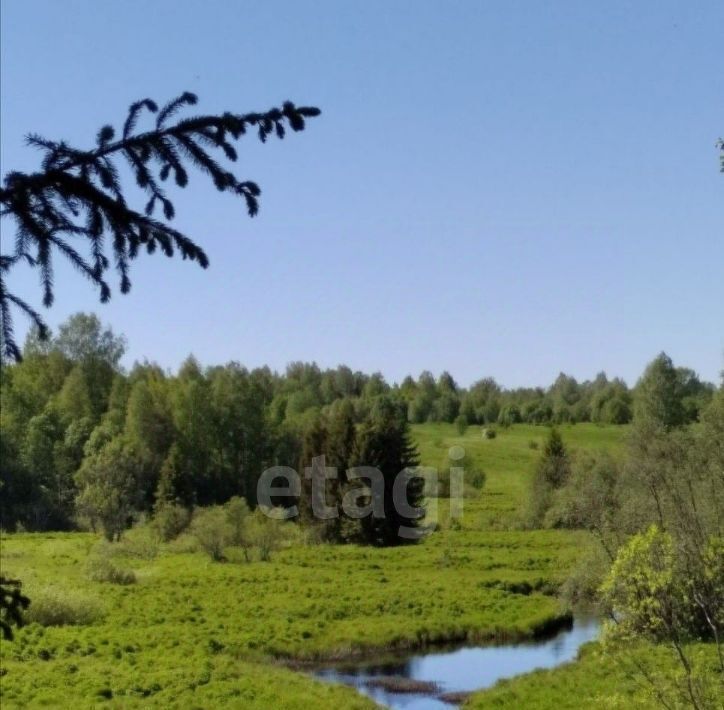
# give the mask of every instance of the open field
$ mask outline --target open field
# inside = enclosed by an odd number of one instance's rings
[[[434,467],[442,471],[451,465],[449,451],[452,446],[464,447],[465,457],[462,461],[467,481],[476,470],[481,470],[487,475],[483,495],[465,501],[465,509],[462,523],[465,528],[478,530],[505,529],[515,524],[518,512],[527,492],[529,477],[549,431],[547,427],[521,424],[506,428],[498,428],[495,439],[485,439],[483,435],[484,427],[472,426],[461,436],[452,424],[426,424],[411,426],[424,465]],[[566,444],[573,455],[578,450],[592,451],[605,449],[612,453],[620,452],[628,426],[600,426],[588,424],[578,424],[559,427]],[[441,519],[445,519],[445,502],[441,506]]]
[[[86,571],[87,560],[104,546],[91,534],[16,534],[2,538],[2,572],[20,577],[37,606],[91,610],[81,625],[51,626],[31,625],[17,633],[17,641],[2,644],[2,699],[4,707],[40,706],[179,707],[271,707],[274,686],[274,707],[330,707],[365,707],[369,704],[347,688],[328,686],[282,667],[279,660],[337,657],[377,648],[416,646],[443,640],[483,639],[529,635],[555,621],[562,612],[555,594],[586,542],[586,534],[563,531],[524,532],[504,529],[513,521],[526,485],[527,475],[538,454],[528,442],[543,440],[546,428],[516,426],[487,441],[474,426],[461,438],[451,425],[424,425],[413,428],[425,465],[443,466],[450,446],[464,445],[472,467],[481,467],[488,477],[484,491],[467,500],[462,526],[448,524],[418,546],[386,549],[296,543],[276,554],[270,562],[243,562],[240,551],[231,550],[228,563],[213,563],[194,549],[189,536],[158,548],[142,528],[133,531],[111,551],[113,564],[135,571],[137,582],[124,586],[89,580]],[[625,430],[621,428],[580,425],[562,429],[571,448],[616,447]]]

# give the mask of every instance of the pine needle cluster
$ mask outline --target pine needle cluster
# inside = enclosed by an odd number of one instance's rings
[[[260,189],[254,181],[239,179],[217,159],[236,162],[238,155],[234,143],[251,132],[264,142],[272,135],[283,139],[288,130],[303,131],[306,119],[320,115],[319,109],[288,103],[263,113],[200,115],[177,119],[178,111],[198,103],[196,95],[187,91],[160,108],[151,98],[132,103],[120,132],[106,124],[98,131],[94,148],[83,150],[36,135],[28,135],[26,143],[43,151],[42,168],[35,173],[8,172],[0,189],[0,216],[10,217],[15,222],[15,241],[12,253],[0,255],[0,311],[3,355],[16,360],[22,355],[15,341],[11,308],[16,308],[31,319],[43,337],[48,330],[40,314],[23,299],[7,290],[6,275],[16,263],[23,261],[39,271],[44,306],[49,307],[54,301],[53,255],[61,254],[98,289],[101,302],[108,301],[112,293],[106,277],[111,267],[119,274],[121,294],[131,289],[129,264],[143,250],[152,255],[156,250],[171,258],[175,253],[206,268],[210,260],[200,246],[170,224],[176,212],[165,186],[172,180],[181,189],[189,184],[189,167],[206,175],[220,192],[229,192],[244,200],[249,217],[258,214]],[[130,168],[137,186],[145,196],[144,208],[136,209],[129,202],[118,168],[124,163]],[[154,121],[149,129],[137,132],[136,126],[142,117]]]

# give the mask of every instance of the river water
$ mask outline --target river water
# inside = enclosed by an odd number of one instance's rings
[[[597,637],[599,628],[598,622],[591,618],[576,618],[572,626],[546,639],[500,645],[446,647],[381,658],[377,661],[348,662],[314,671],[317,677],[326,681],[343,683],[353,686],[386,707],[408,710],[451,710],[452,706],[438,698],[441,693],[478,690],[492,686],[499,680],[538,669],[551,668],[574,660],[581,645]],[[436,683],[440,691],[416,692],[396,692],[373,685],[391,679],[403,679]]]

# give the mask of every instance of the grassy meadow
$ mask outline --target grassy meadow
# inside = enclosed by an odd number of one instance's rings
[[[143,526],[130,531],[122,542],[110,546],[88,533],[15,534],[2,537],[2,573],[21,578],[32,601],[31,624],[17,632],[15,642],[2,642],[2,707],[271,707],[360,708],[373,706],[351,689],[324,684],[286,666],[289,662],[342,657],[383,648],[405,648],[446,640],[471,640],[528,636],[556,621],[564,612],[555,593],[588,542],[585,533],[566,531],[519,531],[512,528],[547,428],[521,425],[498,431],[496,439],[485,439],[480,427],[470,427],[462,437],[452,425],[432,424],[412,427],[424,465],[445,468],[450,446],[463,446],[465,471],[484,470],[487,481],[482,491],[467,488],[464,516],[458,523],[441,514],[441,529],[415,547],[384,548],[291,543],[268,562],[244,561],[241,551],[229,550],[227,563],[215,563],[197,550],[189,534],[161,546]],[[561,429],[570,449],[617,448],[627,429],[579,424]],[[125,585],[91,581],[88,562],[100,557],[135,573],[135,583]],[[470,702],[476,707],[514,705],[509,689],[475,695]],[[557,679],[576,671],[560,670],[543,677]]]
[[[443,471],[452,464],[449,455],[451,447],[460,446],[466,451],[462,463],[467,481],[478,470],[485,472],[486,480],[482,495],[469,497],[464,504],[464,515],[460,523],[467,529],[486,531],[494,529],[510,529],[517,522],[521,506],[526,497],[530,474],[549,431],[548,427],[522,424],[496,429],[496,438],[490,439],[484,438],[485,427],[470,426],[462,436],[452,424],[437,423],[433,424],[412,425],[413,436],[418,447],[422,464]],[[622,448],[627,426],[602,426],[590,424],[577,424],[558,427],[571,452],[578,450],[592,451],[606,449],[613,454]],[[443,501],[440,506],[440,517],[444,522],[446,507]]]

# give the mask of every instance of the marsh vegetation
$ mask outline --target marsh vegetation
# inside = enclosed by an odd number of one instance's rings
[[[2,648],[2,700],[6,707],[53,704],[61,687],[65,705],[176,706],[293,707],[302,701],[320,707],[366,707],[368,702],[349,688],[321,683],[303,670],[305,666],[394,650],[414,652],[442,644],[515,643],[557,628],[580,603],[611,616],[602,638],[570,666],[510,680],[465,698],[470,707],[518,706],[535,694],[536,707],[567,707],[565,694],[599,703],[712,707],[720,684],[721,570],[722,393],[660,355],[628,397],[632,424],[600,422],[598,402],[622,387],[601,376],[581,385],[563,376],[548,390],[505,391],[486,380],[466,390],[446,376],[431,381],[426,375],[391,387],[379,376],[293,364],[284,375],[234,365],[203,369],[191,358],[175,376],[146,363],[125,374],[117,365],[122,342],[90,316],[77,316],[48,346],[30,338],[23,363],[3,366],[3,574],[20,579],[31,602],[23,627]],[[289,520],[271,519],[255,498],[256,482],[267,465],[308,466],[321,454],[339,468],[371,460],[385,475],[418,462],[437,471],[437,484],[408,491],[426,510],[425,537],[401,546],[392,533],[400,521],[316,520],[302,488],[297,499],[280,498],[277,507],[297,503],[301,514]],[[339,500],[355,482],[341,477],[323,491],[327,501]],[[428,422],[415,424],[421,391],[433,397]],[[545,411],[551,410],[545,424],[519,420],[525,411]],[[465,471],[461,499],[452,495],[454,468]],[[465,693],[485,686],[472,677]]]

